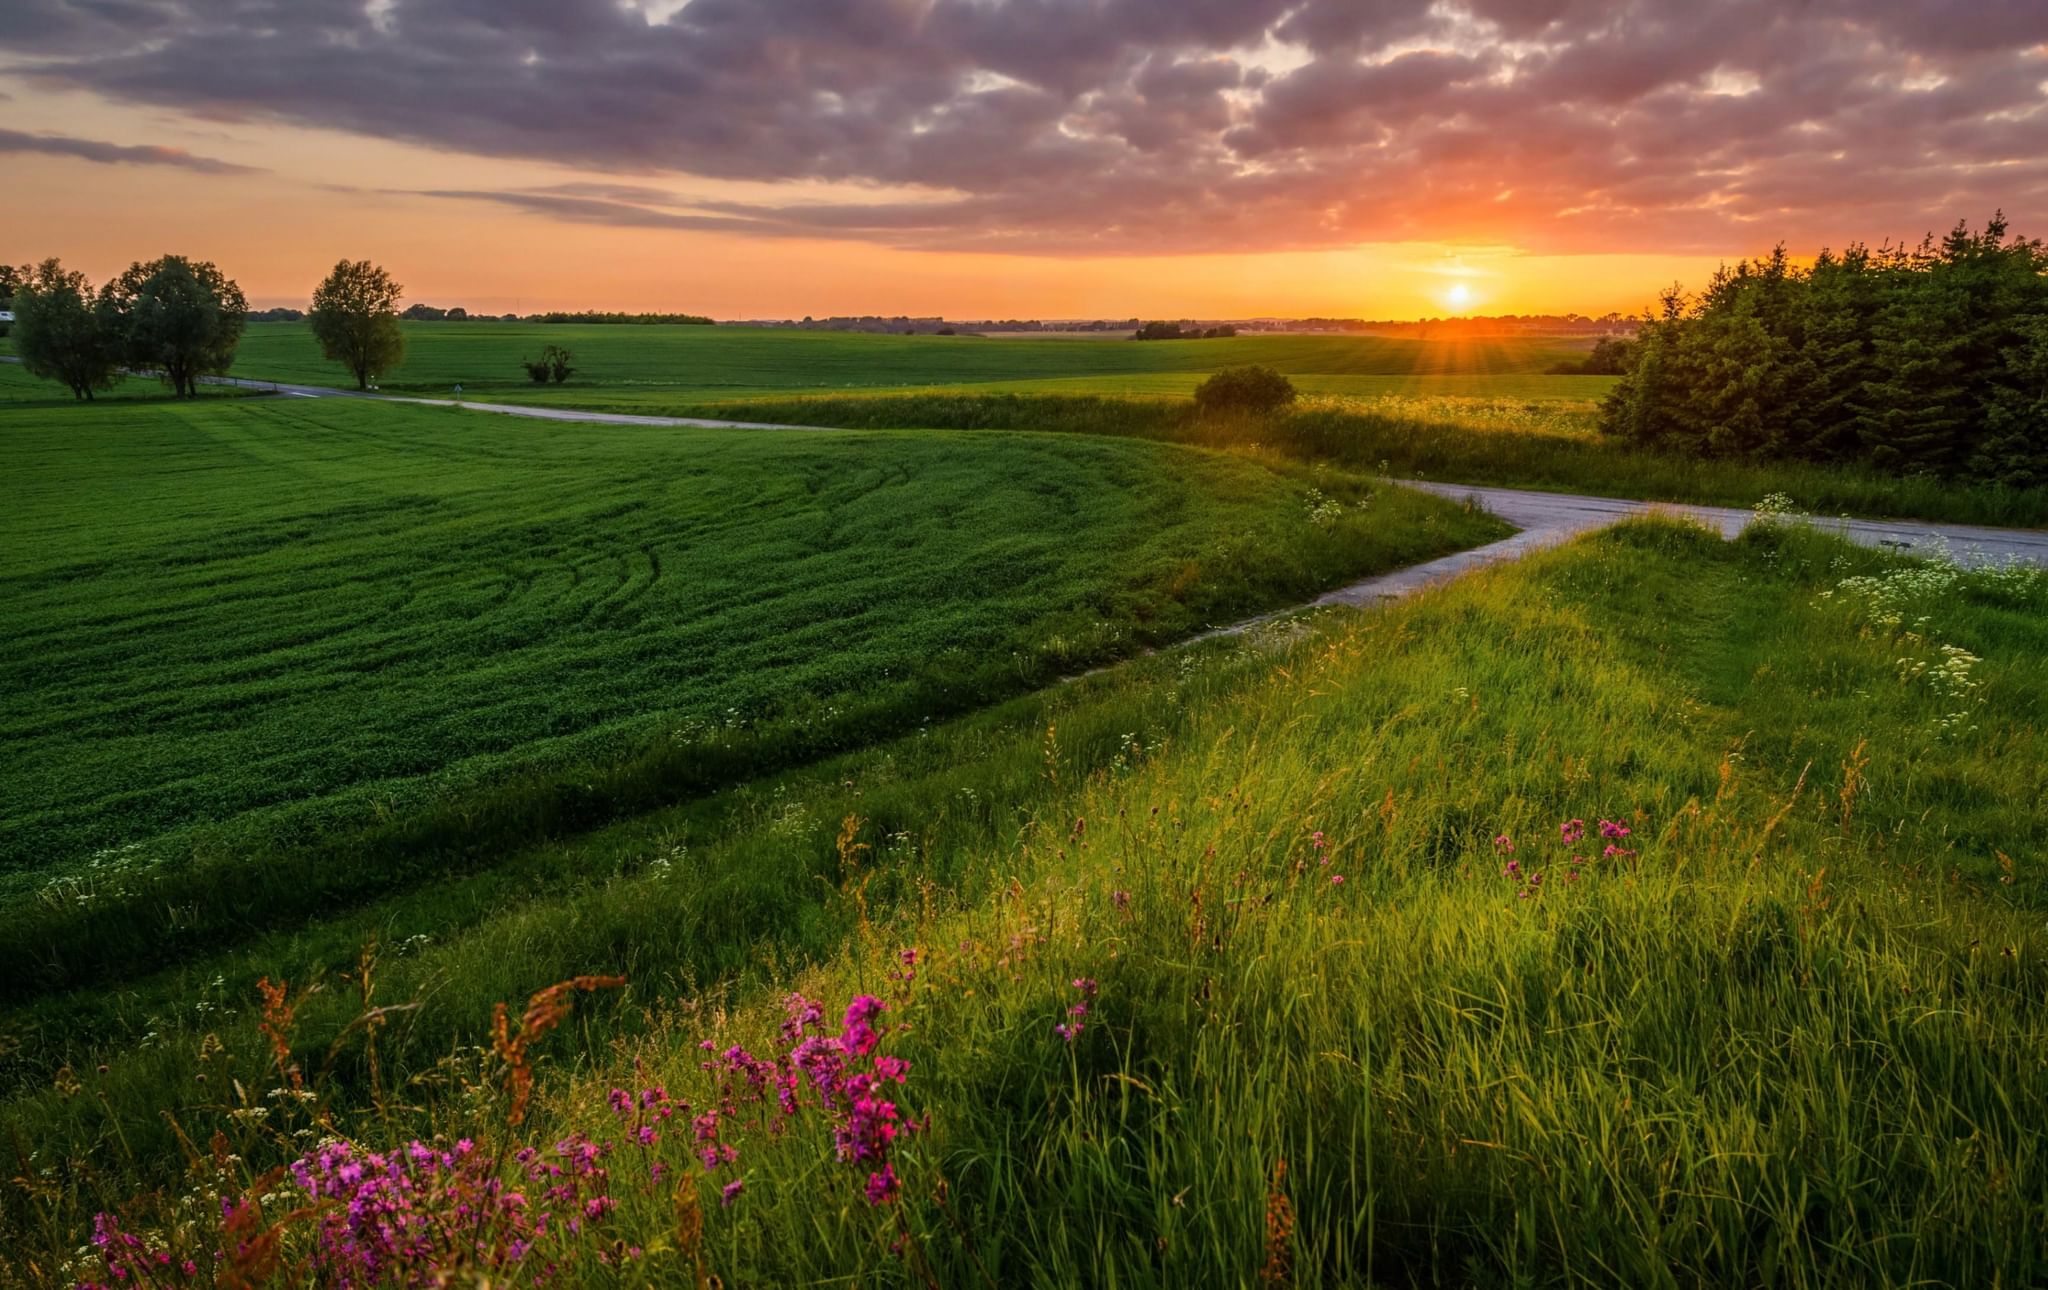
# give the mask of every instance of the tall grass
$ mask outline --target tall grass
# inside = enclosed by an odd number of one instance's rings
[[[613,1210],[549,1248],[570,1285],[611,1281],[597,1254],[629,1255],[629,1278],[757,1284],[1030,1284],[2033,1285],[2048,1274],[2048,1076],[2037,1057],[2048,1037],[2041,720],[2048,689],[2048,592],[2037,575],[1937,576],[1782,525],[1729,544],[1671,523],[1638,523],[1369,616],[1336,616],[1271,656],[1237,651],[1155,661],[1156,686],[1112,689],[1114,738],[1076,706],[1040,731],[978,728],[1005,774],[957,784],[954,808],[921,826],[889,810],[889,764],[850,765],[832,814],[793,839],[846,942],[807,967],[758,942],[759,985],[704,991],[641,972],[625,1003],[579,1003],[581,1073],[545,1077],[531,1124],[508,1130],[502,1072],[471,1054],[383,1078],[417,1091],[341,1120],[249,1116],[172,1089],[193,1077],[191,1049],[148,1057],[161,1099],[195,1141],[219,1124],[231,1165],[199,1160],[193,1190],[241,1189],[241,1171],[298,1151],[297,1125],[393,1146],[413,1132],[472,1136],[490,1155],[579,1133],[613,1146]],[[750,1097],[730,1045],[769,1074],[790,1069],[781,992],[792,987],[827,1005],[826,1034],[856,995],[882,1000],[880,1051],[910,1062],[888,1095],[906,1123],[887,1156],[901,1190],[870,1204],[876,1161],[834,1151],[843,1114],[805,1092],[788,1115]],[[149,1169],[120,1163],[115,1130],[148,1086],[119,1064],[8,1108],[51,1163],[114,1150],[111,1168],[56,1165],[10,1207],[12,1247],[55,1269],[93,1209],[113,1206]],[[490,961],[507,984],[530,952],[542,986],[583,916],[570,905],[491,932],[432,978],[453,986]],[[657,1184],[606,1091],[615,1086],[688,1100],[733,1154],[706,1170],[681,1119],[644,1150],[667,1164]],[[261,1039],[236,1050],[245,1087],[270,1084]],[[654,920],[673,891],[645,875],[626,887]],[[285,1058],[313,1072],[331,1037],[300,1035]],[[1961,686],[1910,663],[1970,657]],[[155,1232],[174,1201],[136,1207],[133,1227]],[[316,1255],[310,1224],[282,1235],[298,1258]],[[972,835],[948,833],[953,811],[984,821]]]

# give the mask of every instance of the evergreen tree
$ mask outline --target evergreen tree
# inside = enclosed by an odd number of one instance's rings
[[[1697,299],[1667,292],[1661,316],[1647,316],[1621,381],[1603,406],[1602,429],[1635,442],[1703,456],[1865,462],[1891,472],[2029,485],[2042,479],[2042,338],[2048,323],[2048,246],[2012,237],[2001,214],[1978,233],[1961,223],[1938,242],[1930,238],[1914,249],[1852,245],[1839,256],[1824,250],[1807,270],[1798,269],[1780,246],[1763,259],[1719,271]]]

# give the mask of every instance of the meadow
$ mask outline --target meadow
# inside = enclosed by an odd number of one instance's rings
[[[1569,341],[1489,340],[1446,342],[1344,335],[1256,335],[1216,341],[1118,342],[892,335],[736,327],[441,323],[406,325],[407,355],[402,366],[379,382],[387,390],[441,394],[460,382],[467,392],[539,391],[526,380],[518,361],[552,343],[574,351],[577,371],[571,387],[702,400],[771,393],[1092,378],[1118,380],[1142,374],[1202,374],[1233,363],[1260,363],[1290,373],[1330,376],[1489,377],[1533,374],[1580,355],[1584,347]],[[325,361],[305,324],[251,324],[240,346],[232,374],[245,378],[333,385],[339,368]]]
[[[497,851],[890,734],[1361,576],[1498,536],[1499,522],[1340,472],[1158,445],[1067,436],[691,431],[534,423],[459,411],[338,400],[210,399],[188,404],[111,402],[11,420],[0,448],[14,495],[3,526],[7,677],[0,730],[10,805],[0,829],[0,997],[14,998],[163,960],[405,884],[446,850],[487,865]]]
[[[753,420],[837,427],[1070,431],[1222,446],[1256,444],[1307,459],[1406,477],[1744,507],[1770,493],[1787,493],[1815,512],[2021,526],[2048,525],[2048,490],[1964,485],[1844,464],[1736,460],[1644,448],[1598,434],[1598,409],[1615,378],[1551,374],[1549,369],[1583,354],[1584,342],[1543,339],[1422,340],[1358,335],[1251,335],[1224,340],[1156,342],[878,335],[744,328],[419,324],[408,327],[409,358],[383,389],[440,396],[461,381],[467,397],[609,412]],[[1251,426],[1197,418],[1188,396],[1206,373],[1243,362],[1265,364],[1288,375],[1304,398],[1287,414]],[[252,326],[235,371],[256,378],[330,384],[337,379],[301,324]],[[578,374],[564,385],[538,386],[519,378],[518,355],[550,342],[569,344],[578,354]]]
[[[1445,586],[1397,607],[1175,650],[894,741],[514,858],[497,890],[410,894],[347,928],[374,948],[301,936],[190,970],[169,1003],[77,999],[109,1042],[95,1052],[76,1029],[26,1039],[75,1050],[55,1079],[22,1086],[3,1113],[16,1141],[37,1144],[6,1209],[23,1267],[106,1279],[105,1257],[71,1235],[99,1208],[114,1258],[209,1259],[223,1210],[329,1276],[548,1260],[566,1285],[635,1281],[912,1284],[2028,1285],[2048,1273],[2047,1081],[2035,1056],[2048,1036],[2043,714],[2048,695],[2048,583],[2038,574],[1913,565],[1774,521],[1733,542],[1650,520]],[[487,1042],[489,1007],[578,973],[611,973],[536,999],[520,1025]],[[387,1227],[350,1226],[371,1186]],[[491,1216],[446,1240],[457,1205]],[[303,1187],[335,1208],[294,1210]]]

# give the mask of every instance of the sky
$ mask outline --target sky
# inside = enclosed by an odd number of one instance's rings
[[[149,0],[0,1],[0,260],[60,258],[98,280],[168,250],[217,261],[258,305],[300,304],[336,259],[372,258],[392,270],[411,300],[496,312],[567,308],[679,310],[735,318],[869,313],[981,317],[1366,316],[1638,311],[1663,288],[1783,242],[1797,255],[1853,241],[1908,241],[2004,210],[2018,233],[2048,236],[2048,0]]]

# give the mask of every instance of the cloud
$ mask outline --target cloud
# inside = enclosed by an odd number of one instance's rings
[[[1339,246],[1364,240],[1469,238],[1551,252],[1746,248],[1783,237],[1798,245],[1918,234],[2004,206],[2023,229],[2048,201],[2048,4],[2027,0],[1103,0],[699,0],[682,5],[590,0],[14,0],[0,15],[0,45],[20,53],[15,76],[173,110],[314,125],[479,156],[541,161],[620,177],[612,184],[435,192],[565,221],[1042,254],[1155,253]],[[716,204],[675,196],[696,178],[870,186],[874,202]]]
[[[105,164],[138,164],[167,166],[207,174],[261,173],[256,168],[229,163],[192,154],[179,149],[149,145],[130,146],[57,135],[33,134],[0,128],[0,154],[34,153],[75,158]]]

